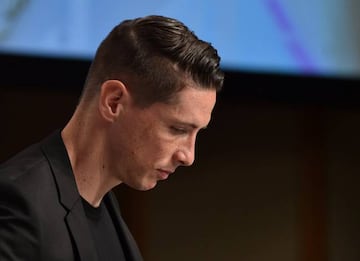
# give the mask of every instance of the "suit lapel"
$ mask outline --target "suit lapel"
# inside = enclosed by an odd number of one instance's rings
[[[97,261],[97,254],[95,250],[95,246],[93,241],[92,236],[85,218],[84,217],[85,215],[83,207],[82,202],[79,198],[72,208],[68,213],[66,217],[66,221],[70,232],[73,237],[79,254],[80,260],[85,261]]]
[[[136,243],[129,230],[122,217],[119,209],[117,200],[112,192],[109,192],[106,196],[104,200],[110,214],[112,218],[118,234],[120,238],[126,258],[126,260],[133,261],[141,261],[143,260],[139,250]]]
[[[89,229],[84,210],[79,193],[77,189],[75,180],[69,158],[64,144],[61,138],[60,132],[58,131],[45,140],[42,147],[43,152],[48,160],[56,182],[58,190],[60,202],[68,212],[67,216],[64,218],[75,243],[75,247],[77,250],[81,261],[97,261],[97,254],[95,250],[95,246]]]

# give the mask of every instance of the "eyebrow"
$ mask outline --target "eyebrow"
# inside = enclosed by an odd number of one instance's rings
[[[207,125],[205,126],[200,128],[198,125],[192,123],[184,122],[180,122],[180,124],[191,128],[194,129],[198,129],[203,130],[207,128],[209,126]]]

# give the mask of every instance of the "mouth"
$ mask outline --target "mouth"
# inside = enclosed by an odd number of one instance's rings
[[[174,172],[173,171],[161,169],[158,169],[159,174],[158,176],[160,180],[164,180],[167,179],[170,174]]]

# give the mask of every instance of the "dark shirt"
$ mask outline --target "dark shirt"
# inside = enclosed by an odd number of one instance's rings
[[[116,230],[111,217],[103,201],[98,208],[96,208],[89,204],[86,200],[82,199],[89,226],[92,234],[98,256],[98,260],[105,261],[126,261],[119,237]]]

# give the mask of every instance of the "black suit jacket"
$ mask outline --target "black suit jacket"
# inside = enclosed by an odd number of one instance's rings
[[[5,261],[9,260],[64,261],[78,260],[85,261],[96,261],[97,257],[95,248],[88,225],[81,199],[77,189],[71,166],[66,149],[61,138],[60,130],[40,143],[33,145],[0,166],[0,260]],[[115,196],[110,191],[103,200],[108,207],[123,246],[127,260],[136,261],[142,260],[139,250],[120,213]]]

